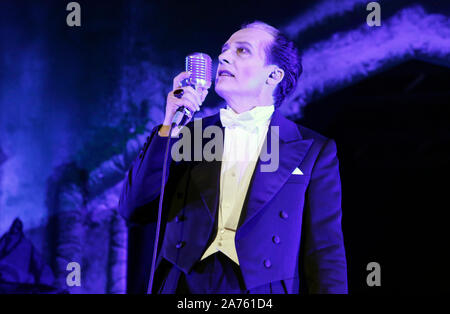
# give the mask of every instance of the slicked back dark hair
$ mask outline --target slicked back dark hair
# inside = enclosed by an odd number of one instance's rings
[[[276,108],[280,106],[286,98],[288,96],[295,90],[300,76],[303,70],[301,57],[293,41],[289,40],[284,34],[274,27],[266,23],[259,21],[256,21],[242,25],[241,29],[250,28],[255,28],[263,30],[272,35],[274,39],[271,44],[270,44],[265,47],[266,59],[266,65],[274,64],[284,70],[284,77],[280,83],[279,83],[274,91],[274,102]]]

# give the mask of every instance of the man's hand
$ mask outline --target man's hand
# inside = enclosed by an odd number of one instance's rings
[[[168,93],[166,101],[166,108],[165,117],[163,122],[163,126],[159,129],[159,135],[164,137],[168,136],[168,134],[173,117],[176,111],[179,107],[184,106],[190,110],[193,113],[200,110],[200,107],[208,94],[208,90],[204,88],[198,88],[197,90],[190,86],[181,87],[181,83],[184,79],[189,78],[190,74],[187,72],[182,72],[174,78],[173,83],[173,90]],[[182,88],[184,92],[182,97],[178,98],[174,95],[174,91]]]

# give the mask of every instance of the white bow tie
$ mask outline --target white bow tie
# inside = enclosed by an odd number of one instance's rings
[[[274,108],[272,105],[267,107],[256,107],[249,111],[244,112],[240,114],[235,113],[231,108],[223,109],[222,107],[220,110],[220,119],[223,126],[231,129],[236,128],[241,128],[249,132],[255,132],[259,127],[263,126],[266,121],[270,118],[273,112]]]

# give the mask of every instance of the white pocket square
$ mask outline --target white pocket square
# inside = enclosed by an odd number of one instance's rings
[[[297,167],[292,173],[292,174],[297,175],[303,175],[303,172]]]

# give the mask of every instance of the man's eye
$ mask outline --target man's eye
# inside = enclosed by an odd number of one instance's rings
[[[246,48],[240,47],[238,48],[237,49],[237,53],[241,54],[242,53],[247,53],[248,51]]]

